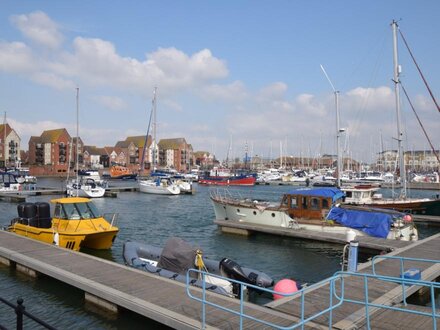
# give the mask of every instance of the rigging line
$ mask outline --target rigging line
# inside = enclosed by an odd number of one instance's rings
[[[149,132],[151,123],[154,106],[152,106],[152,109],[150,113],[149,122],[147,131],[144,143],[143,154],[142,152],[141,168],[142,172],[144,169],[144,165],[145,153],[147,145]],[[155,157],[154,153],[153,156],[154,157]],[[152,103],[154,102],[153,100]],[[153,141],[152,142],[153,144]]]
[[[426,137],[431,148],[437,159],[437,162],[440,163],[440,159],[438,154],[433,146],[431,141],[415,109],[408,95],[406,90],[401,82],[400,81],[400,85],[401,85],[405,95],[414,113],[423,131],[425,136]]]
[[[418,71],[421,76],[424,83],[432,99],[436,106],[438,111],[440,112],[440,108],[429,86],[419,66],[414,57],[404,36],[400,29],[399,28],[399,32],[405,44],[412,59],[415,64]]]

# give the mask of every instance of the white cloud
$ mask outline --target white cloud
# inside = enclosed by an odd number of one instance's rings
[[[52,73],[41,72],[37,72],[32,75],[31,78],[34,82],[54,88],[59,90],[74,89],[76,86],[74,82],[63,78]]]
[[[58,26],[55,22],[51,20],[49,16],[43,12],[37,11],[26,15],[16,15],[11,17],[12,22],[26,37],[30,39],[34,42],[52,49],[58,48],[61,44],[63,40],[63,36],[58,30]]]
[[[0,70],[6,72],[25,73],[34,70],[34,63],[32,51],[28,46],[21,42],[12,42],[10,43],[0,42]]]
[[[214,84],[208,85],[199,89],[198,91],[200,96],[207,100],[213,101],[234,102],[238,103],[244,101],[248,96],[248,92],[243,82],[239,81],[235,81],[226,85]]]
[[[127,103],[121,98],[114,96],[104,95],[100,95],[93,98],[97,103],[109,109],[118,111],[127,109],[128,107]]]

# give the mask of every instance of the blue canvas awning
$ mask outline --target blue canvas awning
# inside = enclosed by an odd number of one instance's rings
[[[393,221],[393,214],[386,212],[381,212],[376,209],[373,211],[368,210],[348,209],[340,207],[333,207],[328,214],[327,219],[335,221],[343,225],[366,233],[371,236],[383,238],[387,238],[389,232]]]
[[[288,194],[319,197],[331,197],[333,203],[342,198],[345,196],[344,191],[343,193],[340,189],[333,187],[328,187],[324,188],[310,188],[296,189],[288,191]]]

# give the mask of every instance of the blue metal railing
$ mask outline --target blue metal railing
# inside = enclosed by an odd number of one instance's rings
[[[299,327],[303,328],[305,324],[324,314],[329,313],[329,328],[331,328],[332,320],[332,313],[334,309],[342,304],[344,291],[344,278],[341,276],[333,276],[325,281],[314,284],[294,293],[283,293],[238,281],[202,271],[194,269],[189,269],[187,273],[186,289],[189,297],[202,303],[202,324],[203,330],[206,326],[206,305],[208,305],[233,314],[239,316],[240,329],[243,329],[243,320],[246,319],[279,329],[295,329]],[[260,319],[258,319],[244,312],[245,302],[244,298],[245,296],[244,291],[249,288],[257,290],[261,292],[266,292],[279,295],[285,297],[291,297],[300,296],[301,302],[301,312],[300,321],[296,324],[291,325],[286,327]],[[239,311],[222,306],[207,300],[206,294],[205,277],[207,275],[234,283],[239,284],[240,289],[239,300]],[[330,283],[329,302],[329,306],[323,310],[311,316],[306,318],[305,307],[305,295],[306,293],[324,285]],[[200,298],[193,295],[190,290],[191,286],[191,282],[195,276],[190,274],[201,275],[202,285],[202,297]],[[341,292],[339,297],[335,291],[336,289],[335,282],[340,281]],[[334,304],[334,298],[336,298],[336,302]]]
[[[284,294],[273,290],[252,285],[219,276],[194,269],[187,270],[187,293],[189,297],[202,303],[202,327],[206,328],[206,306],[210,306],[233,314],[239,317],[239,321],[240,329],[242,329],[244,319],[250,320],[279,329],[295,329],[301,327],[302,330],[306,324],[323,315],[328,313],[329,322],[328,325],[330,330],[333,325],[333,310],[345,303],[352,303],[364,306],[367,329],[371,329],[370,324],[370,308],[386,309],[419,315],[432,318],[433,324],[432,329],[437,330],[436,319],[440,317],[440,313],[436,311],[435,296],[435,290],[440,288],[440,283],[412,279],[404,277],[404,261],[419,261],[440,264],[439,260],[408,258],[397,257],[377,256],[377,259],[373,259],[373,274],[358,273],[341,271],[336,273],[331,277],[294,293]],[[283,326],[262,320],[245,313],[244,292],[245,288],[250,288],[269,293],[294,298],[299,297],[301,310],[299,320],[288,326]],[[402,299],[406,307],[406,291],[410,286],[429,287],[431,302],[431,313],[382,304],[375,302],[370,302],[369,291],[369,282],[371,280],[395,283],[402,286]],[[239,311],[225,307],[207,300],[205,281],[205,275],[230,281],[239,285],[240,289],[239,300],[240,298]],[[305,303],[305,295],[309,292],[325,285],[329,285],[329,291],[328,306],[315,314],[306,316]],[[375,261],[379,258],[397,259],[401,262],[400,277],[395,277],[375,274]],[[363,287],[364,295],[363,300],[356,300],[345,297],[344,282],[349,277],[359,277],[363,279]],[[201,298],[194,296],[190,291],[192,275],[201,275],[203,283]],[[336,288],[336,283],[340,283],[339,294]]]

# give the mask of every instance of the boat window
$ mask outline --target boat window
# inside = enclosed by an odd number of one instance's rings
[[[89,202],[91,203],[87,203],[87,206],[91,213],[91,215],[93,218],[97,218],[102,216],[102,215],[93,202]]]
[[[86,219],[95,218],[95,216],[92,210],[90,209],[89,204],[90,203],[77,203],[76,206],[80,213],[81,219]]]
[[[286,195],[285,195],[282,200],[281,205],[284,206],[288,206],[288,201],[289,197]]]
[[[292,196],[290,202],[291,208],[298,208],[297,202],[297,198],[296,196]]]
[[[319,210],[319,199],[317,198],[311,198],[311,209],[314,210]]]
[[[345,191],[345,194],[347,198],[351,198],[352,196],[352,191]]]
[[[76,207],[75,208],[75,204],[64,204],[64,210],[67,215],[67,219],[72,220],[80,220],[80,215]]]
[[[301,202],[302,206],[302,209],[308,209],[307,201],[307,197],[302,197],[302,204]]]
[[[359,199],[361,198],[361,192],[354,192],[354,198]]]
[[[67,219],[67,217],[65,213],[63,207],[62,209],[62,204],[57,203],[55,206],[54,213],[54,218],[63,219]]]
[[[327,209],[329,208],[329,204],[328,199],[323,199],[322,202],[322,207],[323,209]]]

